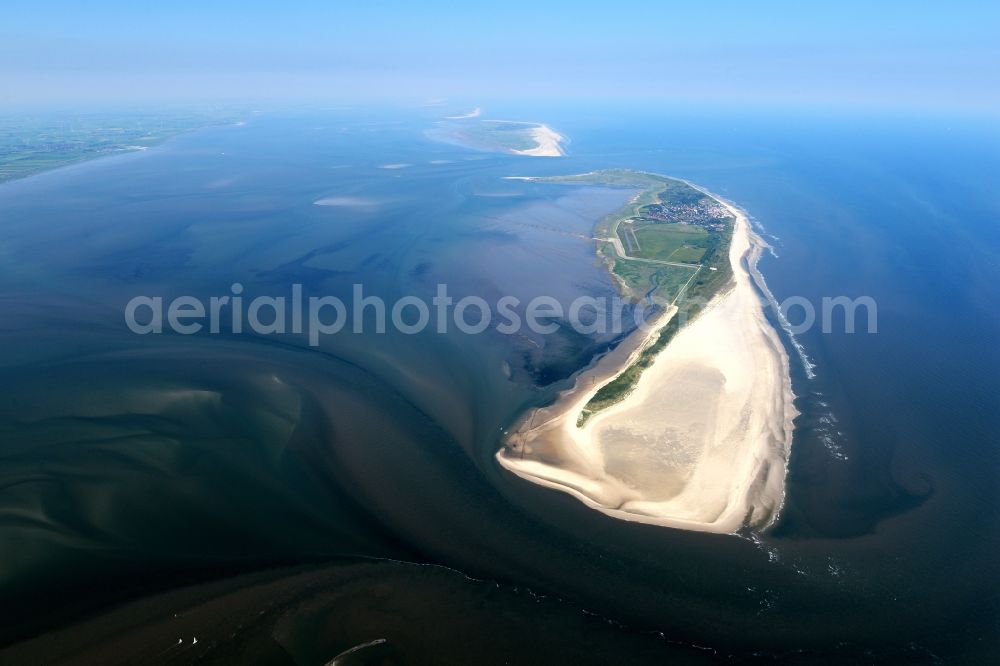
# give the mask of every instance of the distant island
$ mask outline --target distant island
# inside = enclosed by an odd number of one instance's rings
[[[566,138],[546,125],[539,123],[517,121],[480,119],[482,110],[478,108],[470,113],[447,117],[426,133],[430,138],[445,142],[485,151],[539,157],[557,157],[565,154],[563,146]]]
[[[560,177],[531,178],[538,182],[625,187],[638,191],[624,207],[600,221],[595,230],[597,249],[625,295],[653,300],[663,306],[645,331],[641,328],[577,376],[575,385],[552,405],[529,412],[496,455],[501,465],[528,480],[572,494],[591,507],[618,518],[687,529],[732,533],[746,526],[762,529],[773,522],[783,501],[785,468],[795,415],[787,354],[764,314],[752,281],[763,242],[754,234],[743,212],[690,183],[654,174],[619,170]]]

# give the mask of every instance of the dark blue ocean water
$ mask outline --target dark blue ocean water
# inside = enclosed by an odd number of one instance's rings
[[[476,152],[427,140],[437,110],[339,109],[252,116],[245,125],[190,132],[149,151],[90,162],[0,186],[0,377],[0,464],[4,590],[22,608],[7,635],[24,635],[107,604],[185,582],[266,566],[358,555],[438,564],[504,585],[528,587],[634,629],[662,633],[679,654],[692,643],[726,654],[862,655],[919,661],[984,653],[997,642],[998,475],[1000,215],[1000,134],[984,120],[634,108],[498,108],[496,116],[545,121],[572,139],[565,159],[535,159]],[[877,304],[877,333],[846,333],[841,318],[786,339],[799,411],[782,519],[769,534],[720,537],[621,523],[586,509],[569,497],[528,485],[497,468],[492,457],[502,433],[527,407],[544,403],[614,337],[372,333],[329,336],[313,349],[302,335],[133,335],[123,325],[122,308],[134,295],[226,295],[237,281],[246,295],[287,295],[295,282],[309,295],[350,296],[353,283],[387,299],[433,296],[436,283],[447,283],[455,296],[612,295],[614,288],[586,239],[595,221],[622,203],[622,190],[560,187],[506,180],[504,176],[570,173],[617,166],[688,178],[746,209],[774,249],[759,264],[776,299],[871,296]],[[349,198],[353,206],[316,206],[323,198]],[[50,602],[75,589],[57,614]],[[462,605],[462,593],[450,590],[447,603]]]

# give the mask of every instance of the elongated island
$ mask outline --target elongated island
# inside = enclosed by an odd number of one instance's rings
[[[530,411],[509,435],[496,456],[501,465],[524,479],[571,494],[591,507],[616,518],[691,530],[732,533],[747,527],[761,530],[774,522],[783,501],[785,473],[795,415],[787,355],[775,330],[768,322],[753,281],[762,279],[754,267],[764,245],[740,210],[690,183],[657,175],[627,171],[605,171],[572,176],[531,179],[541,182],[616,186],[636,189],[627,205],[601,221],[596,228],[597,249],[626,295],[660,302],[658,314],[576,377],[575,385],[551,405]]]
[[[536,157],[559,157],[564,155],[563,144],[566,138],[545,124],[521,121],[485,119],[480,118],[481,109],[477,109],[471,113],[446,117],[425,133],[428,137],[435,140],[484,151]]]

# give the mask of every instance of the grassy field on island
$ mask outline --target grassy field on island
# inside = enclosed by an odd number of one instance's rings
[[[626,205],[600,221],[594,234],[605,241],[598,243],[598,254],[604,258],[610,270],[618,279],[623,294],[636,300],[644,298],[661,307],[675,305],[678,311],[632,365],[598,391],[587,405],[578,420],[578,425],[583,425],[591,415],[621,400],[633,390],[643,371],[681,328],[695,317],[709,300],[731,280],[732,273],[728,258],[734,219],[727,209],[714,199],[683,181],[659,175],[623,170],[613,170],[570,176],[539,178],[543,182],[641,188]]]

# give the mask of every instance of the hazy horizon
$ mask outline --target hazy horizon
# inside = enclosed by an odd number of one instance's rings
[[[425,101],[433,99],[605,99],[616,97],[691,105],[733,104],[876,109],[939,110],[995,114],[1000,108],[1000,49],[994,39],[1000,11],[988,3],[966,2],[946,8],[922,3],[842,3],[824,8],[781,2],[762,7],[730,2],[711,7],[638,2],[618,3],[612,12],[593,3],[564,3],[542,8],[521,1],[456,9],[434,2],[416,7],[396,2],[365,8],[337,8],[314,2],[270,8],[264,3],[215,3],[209,8],[185,1],[152,7],[113,2],[76,6],[67,2],[16,2],[0,7],[0,104],[15,105],[255,101]]]

